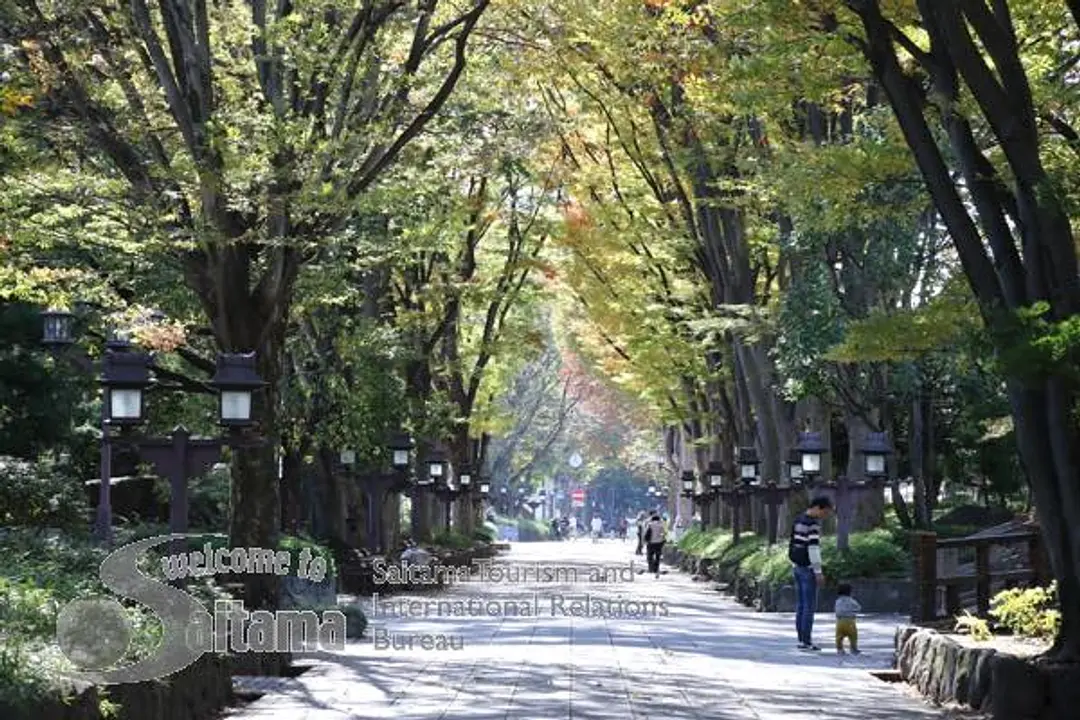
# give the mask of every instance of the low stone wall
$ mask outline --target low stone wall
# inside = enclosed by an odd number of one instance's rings
[[[665,554],[667,562],[676,565],[683,570],[727,585],[727,590],[738,602],[763,612],[795,612],[795,592],[793,583],[774,584],[764,583],[738,574],[736,568],[720,566],[692,557],[674,548],[667,548]],[[853,595],[867,613],[897,614],[910,612],[914,598],[913,584],[908,578],[891,578],[869,579],[846,579],[853,589]],[[820,608],[831,608],[836,599],[835,585],[828,585],[820,589],[818,604]]]
[[[18,710],[0,705],[0,716],[5,720],[106,720],[101,711],[102,698],[121,707],[116,714],[106,716],[111,720],[209,720],[218,716],[220,711],[232,702],[233,696],[229,662],[219,656],[207,654],[187,668],[168,678],[140,683],[111,686],[107,688],[79,683],[69,685],[62,690],[67,697],[46,700],[30,710]]]
[[[903,626],[897,630],[895,642],[895,666],[903,680],[916,687],[923,695],[937,703],[954,703],[989,714],[995,720],[1063,720],[1076,717],[1076,708],[1080,706],[1080,666],[1041,665],[1026,659],[987,648],[965,647],[948,637],[930,629]]]

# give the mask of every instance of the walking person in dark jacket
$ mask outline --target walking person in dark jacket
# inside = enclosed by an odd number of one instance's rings
[[[658,578],[660,574],[660,564],[663,547],[666,541],[666,530],[663,522],[658,513],[654,513],[644,528],[643,538],[646,548],[648,571]]]
[[[812,640],[812,634],[818,587],[823,580],[820,544],[820,521],[828,516],[832,508],[832,501],[827,497],[822,496],[814,498],[807,509],[796,518],[793,524],[789,548],[789,558],[792,563],[796,596],[796,625],[799,650],[818,651]]]
[[[644,535],[646,520],[645,512],[639,512],[636,520],[637,542],[637,546],[635,552],[636,555],[642,555],[644,547]]]

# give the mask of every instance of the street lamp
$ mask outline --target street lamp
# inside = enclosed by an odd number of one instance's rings
[[[409,467],[411,458],[410,455],[414,445],[410,436],[405,433],[398,432],[391,435],[387,443],[387,447],[391,452],[392,465],[395,470],[402,471]]]
[[[717,494],[723,486],[724,482],[724,469],[722,464],[717,461],[713,461],[708,464],[707,470],[707,474],[709,481],[709,490]]]
[[[886,433],[867,433],[861,450],[865,457],[865,469],[867,477],[871,479],[879,479],[885,477],[887,473],[887,456],[893,452],[889,442]]]
[[[356,454],[355,450],[349,449],[344,449],[340,451],[339,456],[340,464],[348,468],[352,468],[356,463]]]
[[[130,344],[121,340],[109,340],[103,359],[101,381],[105,397],[105,419],[108,424],[120,426],[132,426],[140,424],[144,418],[144,391],[150,384],[150,366],[152,359],[150,355],[132,350]]]
[[[254,353],[238,354],[223,353],[218,356],[216,373],[209,384],[219,392],[219,425],[238,428],[250,427],[254,424],[252,416],[252,404],[253,393],[267,385],[256,372],[256,358]]]
[[[790,486],[798,486],[802,484],[803,473],[802,460],[802,455],[800,451],[796,449],[789,450],[787,465],[787,473]]]
[[[458,484],[462,491],[468,491],[472,486],[472,474],[471,470],[467,468],[463,468],[458,475]]]
[[[685,497],[690,498],[694,496],[696,480],[692,470],[683,470],[681,477],[682,492]]]
[[[43,324],[43,343],[48,346],[58,347],[74,344],[74,334],[73,330],[74,316],[71,312],[51,308],[41,313]]]
[[[822,473],[822,455],[827,449],[823,443],[821,433],[811,432],[799,433],[796,449],[801,453],[803,475],[807,477],[808,482],[812,482],[815,477]]]
[[[743,447],[739,449],[738,458],[740,469],[740,476],[743,483],[748,486],[757,484],[759,480],[758,468],[760,463],[755,447]]]
[[[430,451],[427,459],[428,471],[426,475],[426,480],[421,484],[428,485],[432,485],[444,477],[446,473],[446,456],[444,451],[438,445]]]

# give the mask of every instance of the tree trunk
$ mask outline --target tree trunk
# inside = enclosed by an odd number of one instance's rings
[[[1008,383],[1018,442],[1032,481],[1037,508],[1055,507],[1055,512],[1040,513],[1039,520],[1049,561],[1055,575],[1062,620],[1061,628],[1050,655],[1059,661],[1080,663],[1080,529],[1080,470],[1077,466],[1076,448],[1080,447],[1080,434],[1071,415],[1078,399],[1076,392],[1058,377],[1051,377],[1042,388],[1033,388],[1013,380]]]

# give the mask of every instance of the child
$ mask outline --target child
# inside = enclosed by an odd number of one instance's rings
[[[850,584],[839,584],[837,591],[837,598],[834,610],[836,617],[836,633],[835,637],[837,653],[841,655],[845,653],[844,648],[844,639],[848,638],[852,654],[857,655],[861,653],[858,647],[858,636],[856,622],[856,616],[861,610],[860,604],[851,596],[852,588]]]

